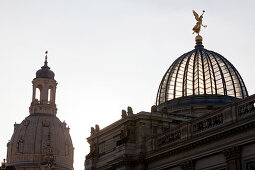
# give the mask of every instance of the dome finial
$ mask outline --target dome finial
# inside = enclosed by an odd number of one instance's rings
[[[44,61],[46,67],[47,65],[48,61],[47,63],[48,55],[47,57],[48,51],[45,51],[45,63]]]
[[[55,75],[53,71],[51,71],[49,66],[48,65],[48,60],[47,62],[48,57],[47,54],[48,56],[48,51],[45,51],[45,59],[44,64],[41,68],[41,69],[36,72],[36,78],[47,78],[54,79],[54,75]]]
[[[201,27],[201,25],[206,28],[207,26],[208,25],[203,25],[202,21],[203,19],[203,15],[205,11],[204,9],[202,15],[199,16],[193,9],[193,14],[195,17],[195,18],[197,21],[196,25],[194,26],[192,30],[193,30],[193,34],[196,33],[198,34],[195,39],[197,45],[198,44],[202,44],[202,40],[203,40],[199,33],[200,33]]]
[[[195,48],[202,47],[203,47],[202,43],[203,39],[201,35],[200,36],[201,24],[203,27],[207,27],[207,25],[203,25],[202,21],[203,19],[203,15],[205,12],[205,10],[201,11],[203,12],[202,15],[199,16],[194,10],[192,10],[193,12],[193,16],[194,14],[195,18],[197,21],[196,25],[194,26],[192,30],[193,30],[193,34],[196,33],[197,35],[195,38],[196,44]]]
[[[202,43],[203,39],[201,35],[197,35],[195,38],[196,43]]]
[[[203,48],[204,46],[202,44],[203,39],[202,36],[198,35],[195,37],[195,39],[196,43],[195,48]]]
[[[197,21],[196,25],[194,26],[192,30],[193,30],[193,34],[196,33],[199,35],[201,29],[201,25],[206,28],[207,26],[208,25],[203,25],[202,21],[203,19],[203,15],[205,11],[204,9],[202,15],[199,16],[194,10],[192,10],[193,12],[193,16],[194,14],[195,18]]]
[[[47,54],[48,56],[48,51],[45,51],[45,57],[44,66],[42,67],[47,68],[49,68],[47,64],[48,64],[47,60],[48,58]]]

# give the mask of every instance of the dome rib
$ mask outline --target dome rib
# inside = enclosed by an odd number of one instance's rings
[[[214,53],[211,53],[212,56],[217,64],[218,68],[220,72],[220,77],[222,78],[219,78],[223,81],[222,82],[223,87],[219,87],[223,89],[223,93],[225,93],[222,95],[227,95],[226,89],[226,85],[224,75],[221,67],[218,60],[215,56]],[[217,83],[215,84],[218,86],[219,86]],[[218,78],[216,81],[219,80]]]
[[[207,57],[206,57],[208,60],[210,64],[212,70],[213,78],[212,80],[211,78],[211,83],[213,81],[212,85],[213,84],[214,84],[214,88],[216,96],[218,94],[217,89],[216,78],[215,73],[211,59],[208,53],[205,53]],[[213,85],[211,88],[212,93],[211,93],[212,95],[214,91],[213,90]]]
[[[186,57],[184,56],[183,56],[179,64],[177,69],[177,73],[176,74],[178,75],[180,68],[182,63]],[[174,92],[173,96],[175,99],[176,93],[176,89],[177,91],[176,86],[176,85],[178,78],[176,75],[174,86]]]
[[[206,94],[206,85],[205,80],[206,82],[205,77],[204,61],[203,56],[201,51],[199,51],[200,53],[201,58],[202,68],[203,72],[202,70],[203,74],[203,82],[204,90],[204,94]]]
[[[171,76],[175,73],[176,70],[177,72],[176,68],[174,69],[172,69],[169,75],[167,82],[166,90],[165,97],[165,101],[167,101],[168,96],[171,94],[173,97],[174,95],[174,93],[170,93],[169,94],[169,90],[171,90],[171,85],[172,87],[171,83],[171,79],[173,78],[176,79],[172,81],[174,81],[178,78],[176,77]],[[175,64],[174,66],[178,66],[179,62],[179,59]],[[170,86],[169,84],[170,82]],[[173,87],[174,89],[174,86]]]
[[[184,96],[186,91],[186,87],[187,89],[186,85],[188,84],[184,83],[187,81],[187,70],[189,61],[192,54],[191,52],[187,55],[189,55],[187,59],[187,61],[185,65],[183,77],[182,88],[183,89],[182,96]]]
[[[228,72],[230,76],[231,79],[234,92],[234,96],[236,97],[236,92],[234,84],[233,77],[232,78],[233,75],[231,73],[227,63],[226,62],[224,57],[220,55],[222,57],[222,61],[223,61],[225,65],[228,70]],[[219,55],[219,54],[218,53],[218,55]]]
[[[213,80],[215,80],[215,76],[213,67],[210,59],[208,54],[203,52],[205,56],[207,62],[209,75],[210,77],[208,78],[212,81],[210,81],[211,87],[210,85],[211,89],[210,87],[211,94],[213,94],[213,86],[214,88],[216,92],[215,92],[217,95],[217,91],[215,87],[216,87],[216,82]]]
[[[195,72],[195,68],[197,55],[197,51],[195,51],[193,62],[192,68],[193,66],[192,73],[192,79],[193,87],[192,85],[193,89],[193,95],[195,95],[195,87],[194,89],[195,85],[195,73],[194,75]]]
[[[170,80],[169,82],[169,79],[171,79],[173,71],[175,71],[171,68],[175,67],[175,66],[178,61],[179,60],[175,60],[175,62],[174,62],[169,70],[171,71],[167,73],[169,74],[166,74],[167,78],[167,79],[164,83],[163,81],[162,88],[163,86],[162,90],[166,89],[164,90],[166,91],[162,94],[162,93],[161,91],[160,95],[161,93],[164,98],[164,101],[167,101],[168,92],[167,94],[169,88],[168,88]],[[165,88],[164,86],[165,83]]]
[[[232,63],[229,62],[229,63],[233,69],[233,70],[238,78],[237,80],[238,80],[240,84],[238,85],[242,87],[239,88],[244,88],[244,90],[246,91],[241,90],[242,96],[248,96],[248,93],[242,78],[237,70],[232,64]],[[226,60],[224,57],[222,58]],[[245,95],[244,93],[245,92]]]
[[[156,104],[159,105],[174,99],[187,96],[216,95],[228,96],[241,99],[247,97],[248,93],[244,83],[240,75],[233,65],[226,59],[221,55],[217,53],[203,48],[203,46],[196,46],[194,50],[184,54],[173,62],[163,77],[159,87],[156,100]]]

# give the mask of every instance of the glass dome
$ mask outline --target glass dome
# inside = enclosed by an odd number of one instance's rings
[[[173,63],[167,71],[164,76],[161,82],[158,90],[156,102],[157,106],[158,106],[171,100],[183,97],[190,96],[212,96],[219,95],[228,96],[240,99],[242,99],[248,96],[248,93],[244,83],[240,75],[233,65],[225,58],[221,55],[213,51],[208,50],[204,48],[201,41],[196,45],[194,50],[184,54],[173,62]]]

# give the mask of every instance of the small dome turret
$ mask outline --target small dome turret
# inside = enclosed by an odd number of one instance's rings
[[[36,72],[36,78],[45,78],[54,79],[55,74],[54,73],[54,72],[50,70],[50,67],[46,64],[48,64],[47,59],[47,53],[48,53],[46,50],[45,55],[46,53],[45,59],[44,66],[40,67],[42,68]]]

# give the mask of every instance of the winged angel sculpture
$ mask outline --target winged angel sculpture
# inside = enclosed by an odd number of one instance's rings
[[[200,17],[193,9],[193,13],[195,17],[195,18],[198,22],[196,24],[193,28],[193,32],[194,30],[193,34],[196,33],[199,35],[201,28],[201,24],[203,27],[207,27],[207,25],[203,25],[202,21],[204,12],[205,12],[204,9],[202,14]]]

